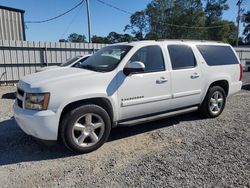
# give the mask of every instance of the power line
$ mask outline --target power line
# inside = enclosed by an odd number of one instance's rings
[[[124,13],[129,14],[127,15],[131,15],[134,14],[130,12],[122,9],[113,5],[108,3],[101,0],[96,0],[99,2],[107,6],[117,10]]]
[[[67,27],[63,33],[61,37],[63,39],[65,35],[66,34],[73,23],[81,10],[83,6],[83,4],[82,4],[79,9],[72,18],[72,19]]]
[[[38,21],[27,21],[24,23],[32,24],[30,23],[34,24],[32,23],[36,24],[48,22],[59,18],[67,14],[75,9],[84,3],[84,0],[81,0],[81,2],[77,4],[77,5],[67,11],[56,16],[49,19]]]
[[[174,27],[180,28],[195,29],[212,29],[221,28],[229,24],[225,24],[216,26],[210,26],[206,27],[206,26],[201,27],[189,26],[181,25],[173,24],[165,22],[161,22],[151,21],[154,23],[158,23],[160,24],[169,26]],[[134,14],[126,10],[120,8],[109,3],[105,2],[102,0],[97,0],[98,2],[103,4],[104,5],[117,10],[126,14],[130,15],[130,16]]]

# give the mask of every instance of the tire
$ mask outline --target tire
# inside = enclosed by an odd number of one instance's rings
[[[111,129],[111,122],[110,118],[108,114],[104,109],[99,106],[95,105],[83,105],[74,109],[66,114],[62,121],[60,128],[60,138],[64,145],[68,148],[74,152],[84,154],[82,153],[87,153],[95,150],[102,146],[107,140],[109,136]]]
[[[226,103],[226,96],[225,92],[223,88],[219,86],[212,86],[208,91],[205,98],[199,108],[199,113],[203,116],[207,118],[215,118],[219,116],[223,111]],[[218,96],[216,100],[217,93],[218,95]]]

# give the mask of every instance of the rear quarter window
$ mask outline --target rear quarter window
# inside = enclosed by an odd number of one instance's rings
[[[238,60],[230,46],[224,46],[206,45],[197,45],[197,47],[203,57],[208,65],[210,66],[227,65],[235,64],[239,64]]]

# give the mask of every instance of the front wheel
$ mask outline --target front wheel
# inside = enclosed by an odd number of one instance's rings
[[[206,96],[199,109],[199,112],[204,116],[209,118],[213,118],[217,117],[223,112],[226,102],[226,96],[225,92],[223,88],[219,86],[214,86],[210,88],[209,88],[208,92]]]
[[[78,153],[87,153],[97,149],[105,143],[109,136],[111,128],[111,123],[110,118],[107,112],[102,108],[96,105],[85,105],[77,108],[69,112],[63,119],[60,129],[61,138],[66,147]]]

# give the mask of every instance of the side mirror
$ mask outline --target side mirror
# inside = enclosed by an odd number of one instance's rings
[[[125,67],[123,71],[126,76],[127,76],[134,73],[140,73],[144,72],[145,68],[145,67],[144,63],[143,63],[139,61],[136,61],[128,63],[126,67]]]

